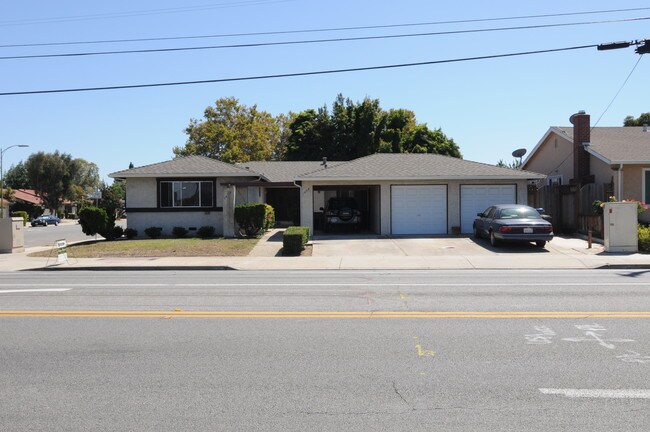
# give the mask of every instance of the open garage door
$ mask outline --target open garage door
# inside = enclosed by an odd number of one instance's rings
[[[473,224],[477,214],[483,211],[493,204],[512,204],[516,203],[516,185],[461,185],[460,193],[461,195],[461,233],[471,233]]]
[[[392,185],[391,190],[391,214],[392,234],[397,235],[422,234],[447,234],[447,185]]]

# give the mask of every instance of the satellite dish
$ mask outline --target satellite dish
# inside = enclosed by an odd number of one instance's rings
[[[524,156],[525,155],[527,151],[525,148],[520,148],[522,149],[518,149],[512,152],[512,156],[516,158],[520,158]]]

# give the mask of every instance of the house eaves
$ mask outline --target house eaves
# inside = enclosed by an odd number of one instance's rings
[[[534,147],[522,163],[522,167],[526,166],[526,165],[532,158],[537,152],[550,135],[554,133],[559,136],[567,140],[571,143],[573,143],[573,139],[571,136],[567,135],[565,131],[560,128],[561,127],[551,126],[547,131]]]
[[[296,179],[296,181],[323,182],[332,182],[353,181],[357,182],[382,181],[423,181],[466,180],[534,180],[546,178],[546,175],[529,172],[524,176],[511,176],[507,177],[496,175],[472,176],[459,175],[455,176],[420,176],[398,177],[357,177],[351,176],[329,177],[301,177]]]

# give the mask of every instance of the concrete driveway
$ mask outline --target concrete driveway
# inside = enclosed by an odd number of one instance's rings
[[[603,251],[603,246],[594,242],[590,250],[587,241],[575,238],[561,237],[556,237],[543,248],[538,247],[531,243],[511,244],[505,244],[499,247],[492,247],[487,239],[476,239],[469,237],[382,237],[374,235],[315,235],[312,241],[313,247],[312,256],[316,257],[375,256],[389,257],[458,256],[482,256],[509,255],[513,258],[518,255],[545,257],[552,255],[581,254],[595,255]]]

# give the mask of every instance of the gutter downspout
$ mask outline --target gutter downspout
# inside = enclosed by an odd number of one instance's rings
[[[622,180],[623,164],[620,164],[619,167],[618,171],[617,190],[617,198],[619,201],[623,199],[622,196]]]

